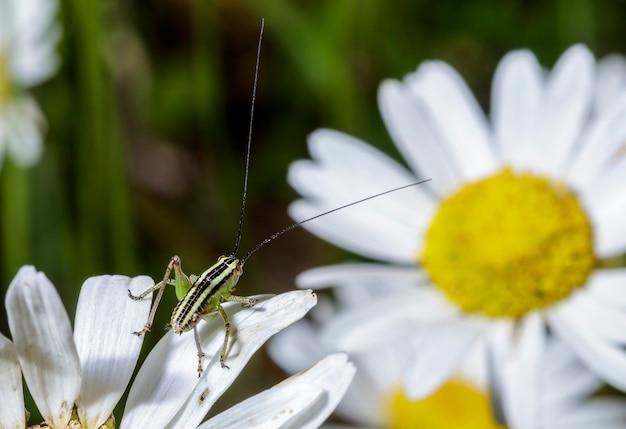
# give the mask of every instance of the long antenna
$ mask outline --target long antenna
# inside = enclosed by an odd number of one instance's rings
[[[285,233],[301,226],[305,223],[326,215],[343,209],[381,196],[390,193],[414,186],[430,181],[432,179],[426,179],[421,181],[405,185],[372,195],[367,197],[335,208],[293,224],[279,231],[278,231],[267,237],[253,248],[240,259],[242,266],[248,258],[266,244]]]
[[[253,85],[252,100],[251,105],[249,127],[248,133],[244,180],[242,199],[238,230],[232,255],[236,254],[240,245],[246,202],[248,182],[248,178],[250,159],[252,136],[252,129],[255,103],[260,59],[261,49],[264,27],[264,19],[262,19],[257,49]]]

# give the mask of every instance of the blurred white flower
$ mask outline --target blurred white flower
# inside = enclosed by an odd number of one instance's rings
[[[407,428],[414,427],[437,428],[505,428],[514,429],[617,428],[626,426],[626,402],[623,398],[594,396],[603,383],[601,379],[583,366],[569,348],[556,338],[542,334],[538,337],[526,331],[518,333],[517,352],[509,355],[500,355],[499,340],[494,341],[495,350],[491,376],[494,380],[491,393],[487,383],[488,371],[482,344],[475,347],[467,354],[455,375],[429,396],[418,400],[411,400],[405,396],[401,387],[404,363],[411,356],[410,347],[399,342],[392,342],[364,350],[351,356],[357,367],[355,379],[335,412],[346,424],[345,428]],[[310,314],[312,320],[302,320],[273,337],[268,344],[268,353],[288,373],[296,372],[330,350],[320,332],[336,311],[368,302],[376,292],[373,284],[348,282],[337,289],[336,306],[322,300]],[[532,342],[538,338],[546,343],[540,354],[528,359],[523,355],[537,351]],[[400,293],[403,286],[395,284],[393,293]],[[505,342],[508,336],[497,336]],[[489,403],[491,398],[495,398],[493,406]]]
[[[42,131],[45,121],[36,102],[28,93],[28,89],[46,80],[56,72],[60,60],[54,49],[60,37],[61,29],[55,20],[58,7],[57,0],[4,0],[0,5],[0,166],[6,151],[12,156],[16,163],[24,167],[31,166],[39,160],[42,150]]]
[[[446,63],[434,61],[424,63],[403,81],[384,81],[379,92],[380,107],[390,133],[414,174],[370,145],[338,132],[320,129],[311,135],[308,146],[314,160],[294,162],[289,173],[290,184],[305,197],[290,207],[294,219],[306,218],[353,200],[416,181],[416,177],[432,177],[432,182],[362,203],[304,225],[310,231],[335,244],[385,264],[348,264],[310,270],[299,278],[299,287],[339,286],[351,281],[376,284],[377,298],[341,313],[326,326],[324,335],[334,350],[358,351],[395,341],[412,350],[402,370],[404,390],[410,399],[423,397],[447,380],[474,344],[503,334],[508,339],[500,344],[513,353],[516,347],[515,331],[529,329],[537,338],[547,328],[572,348],[584,363],[613,386],[626,391],[626,330],[625,269],[600,269],[598,260],[621,254],[626,248],[626,157],[614,157],[626,137],[626,92],[621,92],[601,114],[590,116],[594,92],[595,62],[591,53],[580,44],[567,50],[547,74],[530,51],[512,51],[501,60],[494,78],[489,122],[461,77]],[[394,294],[392,286],[403,282],[410,290]],[[546,344],[535,340],[538,354]]]
[[[402,387],[402,369],[410,355],[410,348],[397,343],[380,345],[350,356],[357,368],[355,378],[334,413],[352,427],[377,428],[428,427],[482,428],[497,427],[491,412],[485,381],[486,377],[484,356],[481,347],[474,348],[455,376],[436,393],[423,400],[411,401],[404,395]],[[269,342],[267,349],[272,359],[288,373],[295,373],[331,350],[320,335],[321,328],[333,315],[344,307],[358,305],[371,299],[373,290],[369,285],[352,285],[337,289],[337,308],[328,301],[322,300],[310,314],[313,320],[302,320],[273,337]],[[450,413],[452,407],[456,412]]]
[[[45,421],[52,428],[78,427],[95,429],[106,423],[114,425],[111,413],[128,385],[137,361],[143,340],[131,333],[146,322],[150,306],[150,299],[135,301],[128,299],[127,290],[137,294],[153,286],[154,282],[149,277],[100,276],[90,278],[84,283],[79,296],[73,334],[68,316],[54,287],[44,274],[27,265],[20,270],[7,290],[6,307],[13,342],[0,335],[0,373],[8,375],[0,386],[0,420],[5,427],[25,428],[24,401],[21,388],[21,372],[35,402]],[[201,378],[197,377],[197,358],[193,335],[175,335],[169,331],[147,357],[131,386],[120,428],[152,427],[197,428],[214,403],[236,378],[252,355],[269,337],[302,317],[317,301],[312,291],[295,291],[273,297],[261,296],[257,305],[251,309],[225,304],[237,336],[228,354],[229,371],[219,365],[219,349],[224,336],[221,323],[202,323],[199,328],[200,340],[207,355],[212,357]],[[270,414],[287,420],[302,418],[318,426],[334,408],[352,379],[354,369],[344,355],[332,355],[310,370],[316,380],[304,375],[292,379],[282,387],[266,392],[250,402],[254,405],[276,403],[278,397],[298,392],[299,400],[291,402],[293,414],[283,415],[284,408],[264,409],[264,418],[270,418]]]

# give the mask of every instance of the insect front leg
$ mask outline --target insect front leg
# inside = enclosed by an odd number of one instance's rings
[[[172,284],[170,278],[171,273],[175,266],[180,266],[180,259],[177,255],[171,258],[171,259],[166,270],[162,281],[148,290],[137,296],[133,295],[129,288],[128,293],[129,297],[134,300],[141,300],[154,291],[158,289],[158,292],[149,314],[148,320],[142,329],[132,333],[138,336],[142,336],[151,329],[157,309],[163,294],[165,288],[168,284]]]

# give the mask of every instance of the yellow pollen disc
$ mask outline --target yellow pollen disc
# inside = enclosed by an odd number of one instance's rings
[[[565,298],[576,288],[584,284],[595,265],[591,226],[575,195],[563,184],[553,182],[546,178],[527,174],[515,174],[508,168],[495,175],[481,181],[467,185],[443,201],[427,232],[421,260],[433,283],[466,312],[498,317],[518,317],[532,310],[547,307]]]
[[[391,399],[389,407],[389,428],[396,429],[411,429],[415,428],[434,429],[503,429],[504,427],[497,424],[492,414],[488,396],[483,392],[460,380],[452,379],[444,384],[441,388],[427,398],[417,401],[409,401],[400,390]]]

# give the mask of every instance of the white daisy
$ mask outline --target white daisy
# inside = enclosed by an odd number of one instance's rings
[[[623,288],[626,283],[626,269],[604,270],[598,262],[626,250],[626,186],[626,157],[614,156],[626,137],[626,92],[619,93],[607,109],[589,119],[594,87],[595,59],[585,47],[578,45],[566,50],[550,73],[544,71],[530,51],[512,51],[501,60],[494,77],[490,121],[486,118],[461,77],[447,64],[435,61],[426,62],[402,81],[384,81],[379,92],[380,107],[391,135],[414,173],[371,146],[336,131],[320,130],[310,136],[309,147],[314,161],[299,161],[291,167],[288,181],[305,197],[291,205],[293,218],[302,219],[353,200],[416,181],[416,176],[434,179],[427,185],[393,193],[305,224],[305,228],[335,244],[386,264],[342,265],[312,270],[301,277],[299,286],[344,284],[347,279],[378,284],[378,298],[341,314],[327,326],[327,336],[337,350],[359,350],[395,340],[412,348],[413,354],[403,369],[405,391],[410,398],[419,398],[436,388],[455,370],[468,350],[480,340],[489,341],[505,325],[509,340],[502,342],[512,350],[515,346],[514,332],[537,319],[569,345],[588,366],[613,386],[626,391],[626,315]],[[388,287],[401,281],[412,286],[410,292],[394,293]]]
[[[592,397],[603,384],[600,378],[582,366],[571,350],[555,337],[532,331],[541,327],[536,318],[530,329],[518,333],[517,351],[506,355],[508,335],[497,335],[495,342],[494,391],[490,394],[487,387],[487,374],[484,352],[481,347],[473,348],[457,373],[434,393],[421,400],[409,400],[401,388],[403,363],[411,356],[410,347],[394,342],[357,353],[351,356],[358,369],[355,378],[335,413],[352,427],[373,428],[433,427],[475,428],[546,429],[595,427],[606,429],[626,426],[626,400],[613,397]],[[328,352],[327,339],[320,336],[320,327],[325,325],[335,312],[347,307],[358,306],[370,300],[375,289],[374,283],[347,282],[337,290],[337,306],[322,302],[312,311],[313,320],[300,321],[270,339],[268,350],[273,359],[290,374],[311,363],[316,357]],[[490,397],[495,397],[498,420],[494,417],[490,403]],[[394,293],[400,293],[402,288],[410,285],[394,284]],[[500,351],[500,340],[505,341],[505,347]],[[538,340],[542,344],[539,349],[535,344]],[[528,359],[528,353],[536,355]]]
[[[84,428],[97,428],[107,420],[127,386],[137,361],[142,342],[130,334],[135,327],[143,324],[149,312],[150,302],[132,302],[127,295],[128,288],[135,292],[155,285],[149,277],[98,276],[88,279],[83,285],[79,297],[73,334],[70,322],[56,289],[43,273],[37,271],[30,265],[21,268],[7,290],[5,305],[14,346],[5,339],[6,350],[14,349],[29,390],[43,418],[53,428],[64,428],[71,418],[75,407]],[[11,393],[4,391],[1,400],[3,404],[9,401],[22,405],[3,409],[9,416],[1,421],[13,421],[21,424],[14,426],[23,428],[25,412],[21,390]],[[21,378],[13,360],[12,373],[21,386]]]
[[[402,427],[403,422],[414,427],[432,427],[433,422],[447,423],[449,427],[496,427],[485,388],[486,373],[483,355],[480,348],[475,348],[454,377],[442,386],[439,392],[421,401],[411,401],[406,398],[401,387],[403,366],[410,355],[410,349],[399,344],[390,344],[351,355],[352,359],[357,367],[355,378],[336,410],[335,414],[352,427],[377,428]],[[296,372],[331,350],[320,335],[320,328],[338,311],[345,306],[357,305],[371,298],[369,285],[352,285],[339,288],[337,309],[328,302],[320,302],[311,314],[313,320],[302,320],[273,337],[268,344],[267,350],[275,362],[289,373]],[[455,413],[441,413],[442,409],[447,410],[454,405]],[[454,402],[459,398],[461,403]]]
[[[0,408],[0,419],[11,427],[25,428],[25,414],[21,386],[20,368],[33,399],[46,422],[52,428],[80,427],[96,429],[105,423],[114,424],[111,414],[127,386],[136,364],[142,341],[132,333],[146,321],[150,307],[150,298],[135,302],[128,298],[127,289],[136,294],[153,286],[154,282],[148,277],[99,276],[88,279],[80,291],[73,336],[69,319],[55,288],[43,273],[29,266],[21,268],[7,291],[6,308],[13,342],[0,336],[0,372],[8,375],[0,390],[0,402],[13,406]],[[239,306],[226,306],[237,333],[228,354],[229,371],[216,363],[224,330],[220,323],[204,323],[200,325],[199,333],[204,350],[211,358],[201,379],[197,377],[197,360],[193,335],[166,334],[146,359],[131,388],[120,427],[158,427],[197,428],[210,407],[239,374],[253,353],[272,335],[302,317],[316,302],[315,294],[308,291],[296,291],[271,298],[263,297],[253,309],[243,309]],[[310,418],[318,424],[333,410],[351,380],[354,370],[344,356],[338,355],[329,358],[311,370],[322,378],[316,384],[304,376],[290,383],[295,390],[302,391],[308,386],[307,397],[294,404],[294,416]],[[275,395],[266,393],[259,401],[275,399]],[[288,388],[281,388],[274,392],[284,395]]]
[[[54,48],[60,37],[60,28],[55,21],[58,5],[57,0],[5,0],[0,5],[0,164],[6,151],[11,154],[17,164],[25,167],[33,165],[40,158],[42,150],[42,131],[44,119],[35,100],[27,93],[28,89],[46,80],[56,72],[60,60]]]

